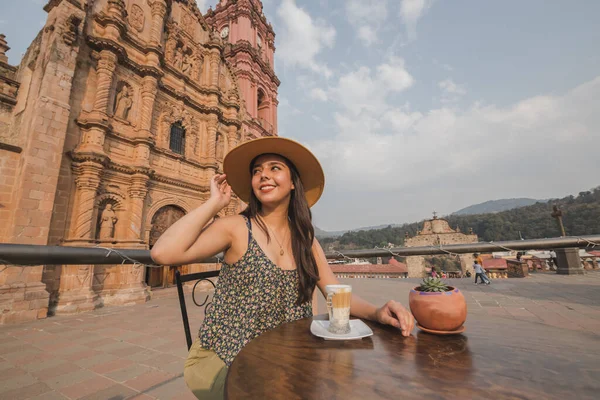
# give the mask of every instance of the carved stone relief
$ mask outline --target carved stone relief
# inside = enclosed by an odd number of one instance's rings
[[[135,4],[131,7],[131,10],[129,16],[129,21],[130,25],[140,32],[143,31],[144,27],[145,20],[144,13],[140,6],[139,6]]]
[[[121,83],[121,87],[116,94],[114,114],[115,116],[124,120],[129,121],[129,113],[133,104],[133,96],[131,88],[126,83]]]

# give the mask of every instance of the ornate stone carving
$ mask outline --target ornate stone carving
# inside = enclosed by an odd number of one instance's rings
[[[116,95],[114,115],[117,117],[127,121],[129,121],[129,112],[131,108],[133,103],[131,89],[127,84],[123,84],[120,90]]]
[[[105,207],[100,216],[98,224],[98,239],[107,239],[114,238],[115,226],[118,220],[117,215],[113,209],[113,205],[111,203],[107,203]]]
[[[112,52],[108,50],[102,50],[97,63],[96,71],[97,69],[97,87],[96,96],[94,104],[94,110],[106,113],[108,105],[110,89],[115,69],[116,69],[117,56]]]
[[[108,0],[107,7],[107,14],[115,17],[123,19],[126,18],[127,14],[126,8],[125,4],[123,0]]]
[[[143,31],[145,21],[144,12],[141,7],[136,4],[133,4],[129,16],[129,24],[133,27],[139,32]]]
[[[70,16],[65,22],[62,27],[62,34],[63,40],[66,44],[70,46],[74,44],[79,34],[79,27],[82,21],[79,17],[74,16]]]
[[[184,53],[182,63],[182,65],[181,69],[183,73],[189,76],[190,76],[193,70],[193,64],[194,66],[192,55],[187,53]]]
[[[187,32],[191,34],[193,34],[194,30],[194,19],[192,15],[191,15],[186,11],[182,10],[182,14],[181,23],[183,29]]]

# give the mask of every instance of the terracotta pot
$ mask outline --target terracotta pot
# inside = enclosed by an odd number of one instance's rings
[[[467,306],[463,294],[457,288],[449,287],[452,290],[445,292],[424,292],[418,291],[416,286],[409,294],[409,303],[411,311],[417,321],[422,327],[433,330],[444,331],[454,331],[460,328],[466,320]]]

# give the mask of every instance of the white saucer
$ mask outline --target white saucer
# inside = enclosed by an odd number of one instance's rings
[[[329,320],[313,320],[310,329],[313,335],[329,340],[352,340],[361,339],[373,335],[373,331],[360,319],[354,319],[350,321],[351,332],[347,334],[334,334],[328,331],[329,324]]]

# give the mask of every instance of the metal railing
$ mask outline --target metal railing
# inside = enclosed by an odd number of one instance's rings
[[[120,264],[142,264],[152,267],[158,267],[151,258],[149,250],[117,249],[102,247],[81,247],[49,246],[14,244],[0,244],[0,264],[24,266],[53,265]],[[586,236],[494,242],[482,242],[466,244],[421,246],[417,247],[382,248],[340,251],[333,250],[326,253],[327,259],[334,260],[360,258],[400,256],[417,256],[450,254],[455,255],[479,252],[530,250],[546,250],[564,248],[600,248],[600,235],[590,235]],[[222,253],[214,257],[200,261],[207,263],[222,263]]]

